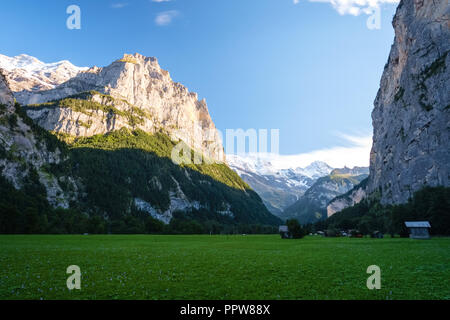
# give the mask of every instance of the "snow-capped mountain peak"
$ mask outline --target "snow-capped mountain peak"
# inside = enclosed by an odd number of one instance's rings
[[[316,179],[329,174],[334,169],[327,164],[327,163],[320,161],[315,161],[310,164],[304,168],[297,168],[295,169],[297,173],[300,173],[305,175],[311,178]]]
[[[52,89],[58,85],[74,77],[79,73],[88,69],[89,68],[75,66],[67,60],[64,60],[52,63],[45,63],[32,56],[26,54],[22,54],[12,57],[0,54],[0,69],[2,69],[8,79],[12,91],[17,92],[24,90],[33,91],[47,90]]]
[[[303,195],[306,190],[311,187],[318,178],[328,175],[334,169],[323,162],[316,161],[303,168],[301,167],[295,167],[281,168],[273,164],[270,156],[267,157],[254,154],[244,156],[234,155],[227,155],[227,161],[231,168],[259,194],[270,211],[275,214],[281,214],[284,208],[298,200],[299,197]]]

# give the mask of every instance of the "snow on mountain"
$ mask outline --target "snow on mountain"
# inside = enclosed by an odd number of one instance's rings
[[[314,179],[317,179],[324,176],[328,175],[334,169],[327,164],[327,163],[320,161],[316,161],[304,168],[297,168],[295,172],[305,175]]]
[[[12,57],[10,57],[0,54],[0,67],[4,72],[7,78],[12,91],[15,92],[19,92],[24,90],[31,91],[37,91],[53,89],[58,85],[65,82],[74,77],[81,72],[88,70],[88,68],[75,66],[67,60],[51,63],[45,63],[34,57],[24,54]]]
[[[333,169],[324,162],[316,161],[304,168],[299,167],[285,168],[278,168],[270,161],[270,157],[261,157],[252,154],[244,157],[236,155],[227,155],[227,161],[230,167],[259,194],[270,211],[277,215],[281,214],[284,209],[299,199],[314,183],[319,178],[330,174]]]

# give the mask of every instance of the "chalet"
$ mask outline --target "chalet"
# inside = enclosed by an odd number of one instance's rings
[[[292,236],[289,231],[288,226],[284,225],[280,226],[279,227],[279,232],[281,236],[282,239],[288,239],[292,238]]]
[[[405,225],[408,229],[410,234],[410,238],[415,239],[430,239],[429,229],[432,227],[428,221],[405,221]]]

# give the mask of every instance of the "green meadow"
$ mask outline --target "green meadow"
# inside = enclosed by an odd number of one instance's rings
[[[429,240],[416,240],[396,238],[375,239],[365,238],[326,238],[311,236],[298,240],[283,240],[277,235],[187,236],[135,235],[1,235],[0,240],[0,299],[218,299],[450,299],[450,238],[436,238]],[[66,270],[69,265],[78,265],[81,270],[81,290],[69,290],[66,285],[67,277]],[[381,290],[369,290],[365,284],[369,275],[366,271],[369,265],[378,265],[381,270]]]

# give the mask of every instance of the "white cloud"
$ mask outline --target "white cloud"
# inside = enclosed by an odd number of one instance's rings
[[[395,4],[399,2],[399,0],[307,0],[311,2],[330,3],[333,7],[339,14],[343,15],[348,14],[352,15],[357,16],[363,13],[368,14],[372,14],[374,9],[379,7],[382,4]],[[298,4],[301,0],[293,0],[293,4]]]
[[[119,9],[124,7],[128,5],[128,3],[114,3],[110,6],[115,9]]]
[[[151,0],[151,2],[155,2],[159,3],[164,2],[169,2],[172,0]]]
[[[338,146],[315,150],[305,153],[290,155],[262,154],[261,153],[248,155],[249,157],[264,160],[270,161],[274,168],[278,170],[290,168],[305,167],[315,161],[322,161],[335,168],[341,168],[345,166],[349,167],[360,166],[369,166],[370,157],[370,153],[372,145],[372,135],[363,135],[357,136],[339,133],[335,134],[347,143],[345,146]]]
[[[169,10],[171,11],[166,11],[159,13],[155,19],[155,23],[159,26],[165,26],[169,25],[176,16],[178,16],[179,12],[175,10]]]

